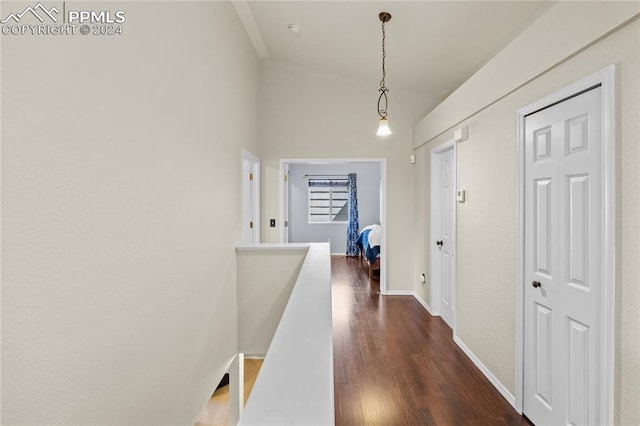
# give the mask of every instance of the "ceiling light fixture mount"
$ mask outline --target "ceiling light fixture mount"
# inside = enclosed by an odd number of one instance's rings
[[[293,33],[297,36],[301,35],[301,28],[299,25],[295,24],[289,24],[287,28]]]
[[[387,12],[381,12],[378,16],[382,24],[382,77],[379,90],[380,93],[377,105],[378,113],[380,117],[378,130],[376,134],[379,136],[388,136],[392,133],[389,127],[387,117],[388,101],[387,94],[389,90],[386,86],[385,80],[386,76],[385,61],[386,57],[385,42],[386,37],[385,24],[391,20],[391,14]]]

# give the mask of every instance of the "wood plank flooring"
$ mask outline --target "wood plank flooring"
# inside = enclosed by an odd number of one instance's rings
[[[378,280],[369,282],[367,265],[356,259],[339,256],[332,256],[335,407],[336,425],[530,425],[526,418],[519,415],[457,346],[453,341],[451,329],[439,317],[433,317],[411,296],[380,296]]]

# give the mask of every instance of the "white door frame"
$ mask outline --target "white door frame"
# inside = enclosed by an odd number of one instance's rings
[[[261,193],[260,189],[261,185],[260,180],[260,158],[245,149],[241,149],[241,165],[240,169],[241,173],[241,191],[244,191],[244,181],[247,177],[244,170],[244,161],[252,162],[253,186],[252,204],[253,212],[253,239],[254,243],[260,243],[261,239],[260,226],[260,211]],[[242,193],[241,196],[241,208],[242,220],[244,221],[246,194]],[[246,225],[243,222],[243,227]]]
[[[457,144],[455,140],[450,140],[432,148],[430,155],[430,192],[431,196],[430,215],[430,281],[431,285],[430,287],[431,313],[435,316],[441,316],[441,284],[439,278],[435,272],[435,267],[438,263],[438,251],[435,244],[436,240],[434,236],[436,231],[440,226],[434,213],[435,207],[439,201],[439,189],[435,188],[435,184],[437,177],[436,156],[450,149],[453,149],[453,185],[457,190]],[[456,330],[456,281],[457,259],[457,200],[454,204],[454,209],[453,213],[455,218],[452,225],[452,230],[454,245],[452,252],[454,256],[455,262],[452,272],[452,291],[451,300],[454,310],[454,317],[451,324],[454,334],[457,335]]]
[[[380,204],[381,245],[380,250],[380,293],[384,295],[387,294],[387,266],[386,259],[387,237],[387,228],[386,224],[387,212],[387,162],[386,158],[295,158],[291,159],[281,159],[279,163],[279,219],[281,224],[279,234],[281,243],[285,241],[285,229],[283,221],[285,217],[285,201],[284,196],[288,182],[285,181],[285,168],[287,164],[328,164],[363,163],[378,163],[380,168],[381,185]]]
[[[602,311],[602,361],[601,380],[602,398],[600,407],[601,419],[596,420],[603,424],[613,424],[614,372],[615,300],[615,119],[615,66],[611,65],[606,68],[537,101],[517,111],[517,167],[517,212],[516,269],[517,273],[516,288],[516,409],[522,414],[524,389],[524,329],[525,237],[525,151],[524,147],[525,135],[525,116],[577,95],[599,85],[602,91],[602,138],[603,218],[601,255],[603,260],[601,305]]]
[[[281,224],[281,229],[280,234],[282,238],[281,241],[283,243],[289,243],[289,239],[290,237],[289,233],[290,209],[289,202],[290,192],[290,188],[288,178],[290,171],[290,164],[285,162],[283,173],[285,178],[284,181],[281,181],[283,184],[281,188],[283,191],[281,198],[283,205],[281,208],[281,215],[279,219]]]

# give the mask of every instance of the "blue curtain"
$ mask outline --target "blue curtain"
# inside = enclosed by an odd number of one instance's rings
[[[348,220],[347,235],[346,256],[358,256],[359,250],[357,243],[359,232],[359,223],[357,199],[357,181],[355,173],[348,174]]]

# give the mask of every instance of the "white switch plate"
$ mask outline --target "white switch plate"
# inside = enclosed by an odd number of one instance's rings
[[[411,154],[410,157],[410,164],[415,164],[416,162],[416,158],[415,154]]]
[[[466,191],[462,189],[458,190],[457,191],[457,201],[464,204],[466,196]]]

